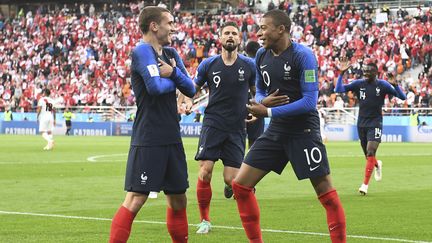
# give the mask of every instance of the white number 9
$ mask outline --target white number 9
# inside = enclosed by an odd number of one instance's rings
[[[217,89],[219,85],[221,80],[220,76],[214,76],[213,79],[214,84],[215,83],[216,87]]]

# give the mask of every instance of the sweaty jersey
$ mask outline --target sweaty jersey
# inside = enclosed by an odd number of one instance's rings
[[[398,86],[396,88],[386,81],[378,79],[370,84],[366,79],[353,80],[350,84],[344,85],[342,83],[342,75],[340,75],[338,79],[335,91],[340,92],[353,91],[356,95],[359,101],[359,112],[357,124],[360,127],[381,127],[383,118],[382,117],[382,107],[384,104],[385,96],[388,94],[393,95],[403,100],[407,99],[405,95]]]
[[[41,109],[39,114],[39,118],[42,119],[48,119],[53,117],[54,103],[53,99],[52,99],[49,97],[41,97],[38,102],[37,106],[42,108]]]
[[[228,66],[223,62],[221,55],[214,56],[202,61],[197,70],[197,74],[194,81],[199,87],[206,83],[209,89],[209,99],[208,104],[205,110],[205,114],[203,122],[203,126],[207,126],[214,127],[221,130],[228,131],[233,131],[245,129],[245,120],[247,116],[247,112],[246,105],[248,101],[248,92],[250,87],[255,85],[255,65],[252,59],[240,54],[239,53],[236,60],[232,65]]]
[[[265,97],[279,89],[278,95],[287,95],[289,98],[289,104],[272,108],[272,116],[268,131],[280,135],[299,135],[312,130],[320,130],[319,117],[316,108],[316,100],[318,96],[318,91],[317,62],[312,50],[300,44],[293,42],[289,47],[278,56],[275,56],[272,51],[262,48],[258,50],[256,57],[257,78],[256,85],[257,91],[256,98],[257,102],[261,102]],[[314,99],[306,99],[305,94],[314,96]],[[309,108],[303,108],[307,102]]]
[[[177,52],[173,48],[163,47],[163,56],[158,56],[151,45],[147,43],[141,42],[132,50],[131,80],[132,88],[136,98],[137,109],[136,118],[133,125],[133,129],[131,139],[131,145],[136,146],[147,146],[164,145],[181,143],[180,130],[178,120],[176,96],[176,86],[181,92],[192,93],[196,93],[193,84],[189,77],[182,61]],[[157,58],[160,58],[169,64],[171,58],[175,58],[176,66],[171,77],[167,78],[160,77]],[[188,90],[176,84],[181,82],[190,83]]]

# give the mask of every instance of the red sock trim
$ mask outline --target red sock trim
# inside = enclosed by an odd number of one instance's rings
[[[166,216],[167,220],[167,228],[170,235],[173,243],[187,243],[188,239],[188,223],[187,219],[186,208],[180,210],[176,210],[176,211],[171,208],[167,207],[167,212]]]
[[[127,242],[128,239],[130,234],[133,221],[136,215],[137,214],[133,213],[123,206],[121,206],[116,213],[112,221],[111,227],[110,238],[110,243],[122,243]]]
[[[327,216],[327,222],[332,243],[346,243],[346,225],[345,216],[342,204],[336,191],[334,189],[330,191],[319,196],[319,200],[325,209]]]
[[[239,212],[243,227],[250,242],[259,243],[263,242],[262,237],[260,225],[260,213],[258,204],[254,193],[253,192],[253,188],[251,188],[237,184],[234,180],[232,183],[232,187],[236,200]]]

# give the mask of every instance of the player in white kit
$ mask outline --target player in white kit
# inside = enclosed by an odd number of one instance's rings
[[[54,146],[53,133],[53,129],[55,125],[55,116],[54,101],[50,97],[50,90],[45,88],[42,92],[42,97],[39,99],[37,107],[37,117],[39,124],[39,131],[42,135],[43,138],[47,141],[47,145],[42,149],[46,150],[52,150]]]

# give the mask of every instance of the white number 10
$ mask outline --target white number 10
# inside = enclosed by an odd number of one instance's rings
[[[312,159],[313,162],[317,164],[321,162],[322,158],[322,156],[321,152],[317,147],[313,147],[310,152],[310,156],[308,150],[309,149],[304,149],[304,150],[306,157],[308,165],[312,165],[311,164],[310,160]],[[314,152],[316,151],[317,153]]]

